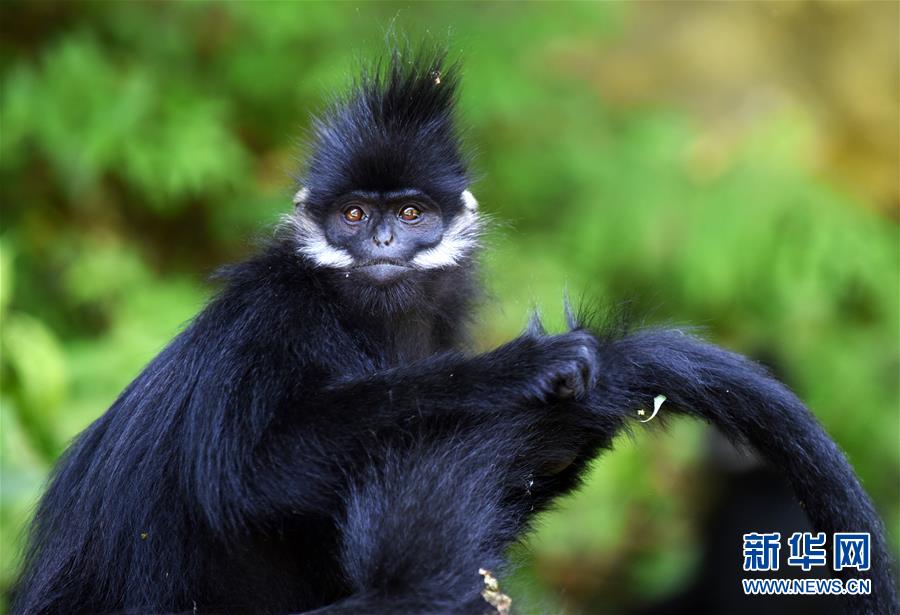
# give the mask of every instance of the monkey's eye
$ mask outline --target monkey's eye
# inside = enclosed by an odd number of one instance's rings
[[[420,216],[422,212],[417,207],[409,205],[403,208],[400,212],[400,217],[403,221],[410,222],[417,220]]]
[[[361,221],[365,218],[365,213],[361,207],[355,206],[351,206],[344,210],[343,215],[345,219],[349,222],[354,223]]]

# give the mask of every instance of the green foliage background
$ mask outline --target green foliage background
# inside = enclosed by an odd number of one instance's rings
[[[494,294],[479,320],[479,340],[487,348],[517,333],[532,302],[559,326],[563,289],[607,305],[626,302],[647,320],[698,324],[717,342],[767,360],[805,398],[850,457],[897,540],[900,515],[897,168],[897,5],[890,3],[742,3],[723,5],[679,3],[678,14],[663,4],[327,4],[286,2],[166,3],[5,2],[0,9],[0,115],[2,379],[0,474],[0,583],[5,590],[13,578],[23,527],[53,462],[69,440],[102,412],[136,373],[196,313],[213,290],[203,280],[216,266],[249,253],[253,238],[288,209],[308,115],[326,104],[327,94],[346,85],[361,58],[383,49],[383,33],[393,24],[412,38],[448,39],[466,62],[462,112],[482,178],[473,190],[497,222],[484,272]],[[639,432],[598,463],[585,490],[548,516],[522,556],[525,568],[515,591],[570,610],[615,609],[639,596],[652,598],[678,589],[691,575],[708,487],[703,480],[706,434],[700,425],[676,423],[668,432]]]

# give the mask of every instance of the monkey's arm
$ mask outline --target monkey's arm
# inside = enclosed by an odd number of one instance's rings
[[[327,414],[328,408],[362,408],[357,420],[378,422],[386,412],[393,418],[400,412],[466,412],[487,413],[504,410],[527,401],[545,401],[557,397],[584,397],[596,381],[596,354],[598,346],[595,337],[587,331],[577,330],[559,335],[524,335],[492,351],[472,357],[454,352],[443,353],[409,365],[386,370],[361,377],[338,380],[324,387],[313,402],[312,407]]]
[[[525,335],[493,351],[473,357],[447,352],[406,366],[381,371],[356,379],[341,379],[318,389],[299,384],[289,403],[295,407],[281,408],[259,455],[269,463],[264,482],[255,484],[257,490],[272,482],[283,486],[266,487],[262,497],[275,497],[272,507],[311,511],[332,509],[343,494],[345,476],[377,462],[380,448],[389,441],[394,443],[417,431],[437,440],[474,426],[482,433],[498,439],[491,447],[502,445],[521,454],[516,482],[524,487],[530,472],[539,478],[545,469],[575,459],[597,422],[589,412],[574,410],[595,382],[597,343],[593,335],[585,331],[573,331],[558,336]]]

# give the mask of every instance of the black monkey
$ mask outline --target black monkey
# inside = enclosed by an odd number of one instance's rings
[[[591,332],[570,317],[570,332],[548,336],[536,318],[521,337],[485,355],[465,355],[467,325],[478,291],[474,262],[482,225],[452,120],[458,70],[442,63],[440,54],[395,55],[387,64],[364,75],[353,92],[316,123],[312,155],[291,215],[256,257],[223,270],[224,289],[67,450],[35,515],[22,575],[14,596],[15,613],[154,613],[163,612],[484,613],[479,568],[503,569],[505,549],[554,498],[576,487],[585,465],[609,444],[635,410],[660,393],[669,396],[668,409],[710,420],[735,439],[748,441],[784,470],[818,530],[871,531],[873,547],[873,595],[849,603],[857,612],[891,612],[897,605],[881,523],[845,458],[794,395],[747,360],[674,331]]]

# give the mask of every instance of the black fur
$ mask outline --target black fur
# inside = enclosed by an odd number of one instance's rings
[[[324,117],[314,122],[314,136],[308,170],[299,182],[310,191],[306,205],[315,212],[326,208],[340,196],[354,190],[387,191],[417,188],[445,206],[445,212],[451,216],[459,212],[459,194],[468,188],[470,181],[467,166],[467,157],[460,147],[453,119],[459,70],[456,64],[446,65],[442,54],[424,50],[414,55],[396,50],[386,67],[365,72],[350,97],[336,103]]]
[[[475,356],[465,354],[466,324],[478,292],[471,257],[447,268],[415,270],[403,283],[376,288],[339,269],[319,266],[298,252],[297,238],[288,224],[258,256],[223,271],[224,289],[65,453],[35,516],[30,544],[14,604],[14,613],[298,612],[349,613],[484,613],[479,567],[503,572],[505,549],[526,532],[534,515],[576,486],[585,467],[656,393],[669,396],[662,413],[686,413],[711,421],[735,439],[747,441],[785,471],[818,530],[870,531],[875,541],[872,572],[874,595],[852,599],[855,612],[894,612],[896,600],[881,523],[843,455],[792,393],[745,359],[676,332],[591,333],[572,319],[573,331],[548,336],[536,320],[524,335],[494,351]],[[468,187],[467,170],[452,124],[455,72],[426,54],[410,62],[398,54],[384,69],[362,79],[354,94],[319,122],[301,207],[315,216],[326,215],[331,202],[350,190],[382,191],[417,188],[439,202],[448,220],[461,215],[460,193]]]

